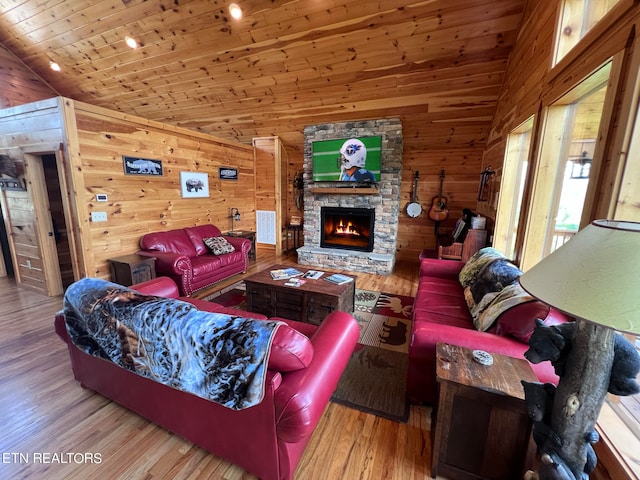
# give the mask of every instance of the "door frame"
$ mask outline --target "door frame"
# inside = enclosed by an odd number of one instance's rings
[[[73,271],[74,281],[82,277],[83,258],[81,254],[78,219],[74,214],[75,202],[71,195],[73,191],[68,157],[65,153],[63,144],[42,143],[1,150],[13,157],[22,157],[25,167],[25,180],[31,191],[30,196],[36,210],[38,240],[45,269],[46,286],[49,297],[62,294],[63,290],[51,217],[48,211],[48,194],[45,187],[42,159],[43,155],[55,155],[67,234]],[[10,242],[12,257],[16,257]]]

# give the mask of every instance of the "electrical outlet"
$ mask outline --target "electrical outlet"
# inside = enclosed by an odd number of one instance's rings
[[[92,212],[91,214],[91,218],[92,222],[102,222],[107,221],[107,213],[105,212]]]

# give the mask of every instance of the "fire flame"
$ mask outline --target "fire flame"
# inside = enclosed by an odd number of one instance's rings
[[[345,225],[341,219],[340,221],[336,228],[335,232],[339,234],[343,234],[356,236],[360,236],[360,233],[352,223],[353,222],[349,222]]]

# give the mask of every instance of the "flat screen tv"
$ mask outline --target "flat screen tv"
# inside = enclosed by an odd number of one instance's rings
[[[317,141],[312,143],[312,178],[314,182],[340,182],[377,183],[380,179],[381,153],[381,136],[371,136],[369,137],[357,137]]]

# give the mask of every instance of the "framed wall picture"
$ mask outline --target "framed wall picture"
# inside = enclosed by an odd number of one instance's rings
[[[238,169],[233,167],[219,167],[219,176],[220,180],[238,180]]]
[[[124,173],[128,175],[144,175],[163,176],[163,168],[161,160],[134,157],[126,156],[122,156],[123,161]]]
[[[209,190],[208,173],[189,172],[180,172],[180,177],[181,193],[183,198],[194,198],[209,197]]]

